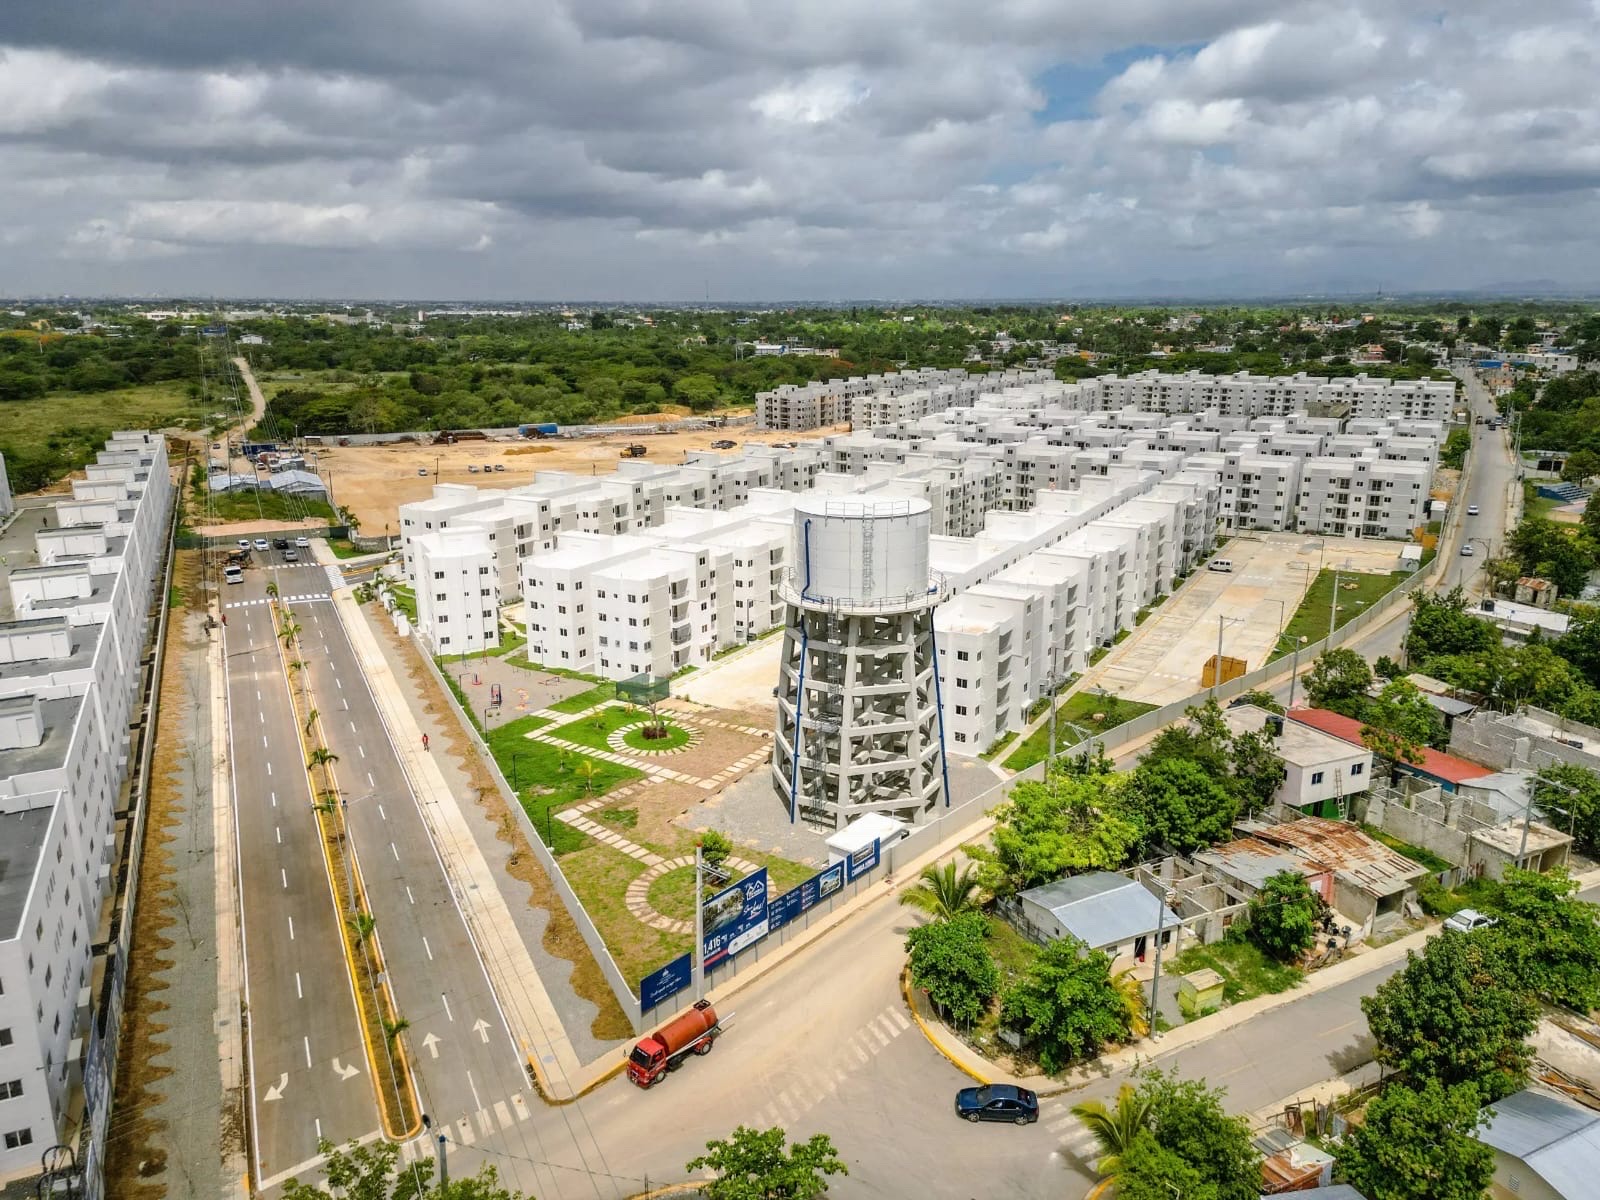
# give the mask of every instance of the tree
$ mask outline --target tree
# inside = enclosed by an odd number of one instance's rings
[[[958,871],[953,861],[941,867],[931,864],[922,869],[917,883],[900,894],[898,903],[917,909],[938,919],[949,919],[977,908],[979,904],[979,887],[976,867],[970,863]]]
[[[379,1140],[362,1145],[353,1141],[339,1149],[325,1139],[317,1144],[327,1182],[326,1188],[302,1184],[297,1178],[286,1181],[281,1192],[285,1200],[386,1200],[524,1200],[523,1194],[499,1185],[497,1168],[487,1165],[472,1176],[453,1178],[447,1185],[434,1182],[434,1163],[425,1159],[407,1166],[399,1163],[399,1145]]]
[[[1560,477],[1563,481],[1577,484],[1581,484],[1600,473],[1600,455],[1588,448],[1582,448],[1571,453],[1563,464]]]
[[[1471,436],[1469,431],[1463,428],[1454,430],[1448,436],[1440,454],[1440,465],[1450,469],[1459,470],[1463,469],[1466,452],[1470,449]]]
[[[1500,645],[1500,631],[1489,622],[1470,614],[1465,593],[1459,586],[1444,595],[1434,596],[1420,588],[1412,594],[1413,616],[1404,641],[1405,650],[1412,662],[1420,662],[1437,655],[1473,654],[1491,651]]]
[[[1376,677],[1386,680],[1397,679],[1405,674],[1405,669],[1398,662],[1386,655],[1381,655],[1372,666]]]
[[[1143,1130],[1138,1133],[1121,1157],[1116,1177],[1115,1194],[1118,1200],[1196,1200],[1217,1200],[1218,1188],[1180,1155],[1164,1147],[1150,1130]]]
[[[960,1027],[968,1027],[985,1013],[1000,987],[1000,975],[987,945],[988,925],[981,913],[969,911],[911,929],[907,936],[908,963],[913,984],[926,992],[936,1011]]]
[[[1036,1048],[1040,1064],[1050,1074],[1097,1053],[1106,1043],[1125,1040],[1131,1031],[1127,1010],[1111,978],[1109,958],[1069,935],[1052,942],[1040,952],[1025,974],[1003,997],[1002,1023],[1017,1031]]]
[[[1298,871],[1285,870],[1270,877],[1249,904],[1249,920],[1245,935],[1268,957],[1283,963],[1292,963],[1315,942],[1319,918],[1323,904]]]
[[[1122,1170],[1123,1158],[1138,1135],[1149,1130],[1151,1100],[1139,1094],[1132,1083],[1124,1083],[1119,1089],[1115,1104],[1110,1106],[1098,1099],[1085,1101],[1073,1106],[1071,1111],[1091,1133],[1101,1154],[1095,1170],[1103,1177],[1117,1177]]]
[[[1600,933],[1596,905],[1577,899],[1577,885],[1563,869],[1544,874],[1509,867],[1490,907],[1501,923],[1490,935],[1497,941],[1523,986],[1541,999],[1586,1013],[1600,1006]]]
[[[1355,651],[1345,648],[1334,648],[1319,655],[1306,677],[1306,694],[1312,706],[1341,712],[1365,699],[1366,692],[1373,682],[1372,673],[1366,661]]]
[[[707,1152],[685,1164],[687,1173],[710,1168],[717,1176],[701,1188],[710,1200],[807,1200],[827,1193],[827,1177],[849,1173],[828,1136],[820,1133],[786,1147],[787,1135],[782,1128],[759,1130],[741,1125],[726,1139],[714,1139],[706,1143]]]
[[[1510,968],[1494,939],[1447,931],[1427,943],[1422,956],[1410,951],[1407,967],[1360,1001],[1376,1044],[1375,1057],[1384,1064],[1404,1072],[1416,1087],[1434,1078],[1447,1087],[1472,1082],[1486,1101],[1493,1101],[1521,1087],[1532,1055],[1525,1042],[1537,1024],[1537,1008],[1522,987],[1508,978]]]
[[[1122,868],[1128,861],[1142,834],[1123,797],[1124,775],[1054,771],[1044,781],[1026,781],[1014,787],[1007,802],[994,810],[995,825],[989,846],[972,846],[967,853],[979,862],[979,882],[992,895],[1007,896],[1075,870]]]
[[[325,768],[338,761],[340,757],[330,751],[325,747],[319,746],[314,748],[307,762],[308,769]]]
[[[1242,810],[1251,815],[1269,806],[1285,776],[1285,768],[1270,735],[1264,731],[1248,731],[1234,736],[1230,744],[1232,790]]]
[[[1555,583],[1563,595],[1577,596],[1581,591],[1595,560],[1586,543],[1548,519],[1535,517],[1525,517],[1507,538],[1506,547],[1509,554],[1516,559],[1523,575],[1545,578]]]
[[[1444,740],[1442,716],[1415,685],[1404,679],[1396,679],[1385,685],[1378,698],[1367,703],[1360,735],[1364,745],[1387,764],[1391,773],[1399,762],[1418,763],[1423,761],[1422,750],[1430,744]]]
[[[1129,799],[1143,821],[1147,845],[1164,846],[1183,854],[1223,840],[1229,835],[1239,805],[1224,783],[1193,760],[1171,759],[1152,763],[1141,763],[1128,779]]]
[[[1364,1122],[1352,1128],[1338,1154],[1338,1168],[1343,1178],[1370,1200],[1482,1200],[1494,1171],[1494,1149],[1472,1135],[1482,1118],[1479,1093],[1471,1083],[1448,1088],[1432,1078],[1416,1089],[1394,1081],[1367,1106]]]
[[[599,770],[595,761],[586,757],[581,757],[574,770],[574,774],[583,782],[585,793],[592,793]]]
[[[1149,1101],[1151,1134],[1158,1145],[1192,1169],[1214,1191],[1184,1192],[1185,1200],[1192,1195],[1213,1196],[1218,1200],[1258,1200],[1260,1181],[1259,1156],[1251,1144],[1249,1123],[1243,1118],[1228,1115],[1222,1103],[1225,1092],[1198,1079],[1183,1080],[1170,1073],[1154,1069],[1144,1074],[1138,1084],[1139,1095]],[[1128,1195],[1119,1183],[1119,1200],[1127,1200]]]
[[[700,842],[702,860],[705,865],[719,869],[733,853],[733,843],[727,836],[716,830],[707,830],[701,835]]]
[[[1534,798],[1536,805],[1548,813],[1564,814],[1577,851],[1589,857],[1600,856],[1600,775],[1589,769],[1573,764],[1552,764],[1541,769],[1535,787]]]

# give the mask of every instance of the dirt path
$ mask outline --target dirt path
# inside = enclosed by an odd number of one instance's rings
[[[233,363],[239,372],[251,398],[252,410],[250,417],[246,419],[241,427],[230,427],[230,434],[236,429],[239,437],[243,438],[249,430],[261,422],[264,416],[266,405],[266,400],[245,357],[239,356],[233,359]]]

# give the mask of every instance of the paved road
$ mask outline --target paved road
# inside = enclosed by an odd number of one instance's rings
[[[327,747],[339,758],[334,769],[349,828],[399,1012],[411,1023],[406,1039],[422,1105],[437,1129],[448,1128],[452,1141],[467,1147],[492,1133],[528,1159],[540,1157],[533,1112],[541,1106],[481,964],[387,730],[336,608],[324,597],[332,589],[324,567],[282,567],[277,573],[281,594],[301,626],[299,654],[308,665],[308,682]],[[540,1181],[538,1195],[547,1193],[548,1181]]]
[[[226,625],[222,631],[228,689],[231,758],[247,974],[254,1119],[258,1171],[270,1175],[316,1157],[318,1135],[337,1141],[371,1134],[379,1123],[355,1010],[280,653],[264,593],[269,571],[259,566],[246,572],[247,582],[224,589]]]
[[[1482,567],[1488,557],[1503,550],[1511,495],[1510,488],[1515,481],[1516,470],[1512,460],[1509,430],[1494,430],[1486,426],[1474,425],[1472,464],[1464,496],[1457,496],[1455,504],[1478,507],[1479,516],[1463,516],[1462,536],[1475,552],[1472,557],[1461,557],[1458,547],[1450,549],[1454,558],[1445,571],[1441,591],[1460,584],[1471,590],[1482,583]],[[1493,417],[1496,413],[1495,404],[1474,373],[1469,370],[1463,375],[1471,416]]]

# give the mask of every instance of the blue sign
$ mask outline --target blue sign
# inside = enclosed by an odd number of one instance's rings
[[[691,954],[687,952],[641,980],[639,990],[642,1011],[649,1011],[669,998],[690,985],[692,977]]]
[[[847,879],[852,882],[861,876],[870,872],[879,865],[880,857],[881,840],[875,838],[869,846],[862,847],[851,853],[845,861],[847,868]]]
[[[761,868],[748,877],[724,889],[705,901],[703,913],[704,926],[703,965],[708,970],[766,935],[769,930],[767,896],[767,869]]]
[[[845,863],[840,861],[775,899],[769,907],[769,932],[774,932],[841,890],[845,882]]]

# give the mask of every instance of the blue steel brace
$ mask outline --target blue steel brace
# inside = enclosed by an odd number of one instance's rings
[[[939,746],[946,807],[950,807],[950,790],[946,749],[943,706],[939,672],[939,653],[937,643],[936,631],[933,626],[933,618],[930,611],[930,638],[933,649],[933,672],[939,733]]]

